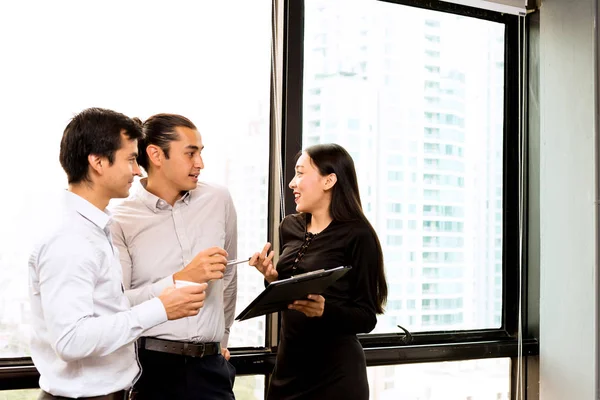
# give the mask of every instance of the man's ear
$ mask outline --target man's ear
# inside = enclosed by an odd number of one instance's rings
[[[162,164],[163,154],[164,154],[161,148],[155,145],[148,145],[146,149],[146,152],[150,163],[154,165],[159,166]]]
[[[337,180],[337,175],[334,173],[330,174],[325,178],[325,185],[324,189],[327,190],[329,190],[336,184]]]
[[[88,162],[90,166],[98,175],[102,175],[104,171],[103,172],[104,168],[108,166],[108,160],[105,158],[97,155],[91,154],[89,155],[88,156]]]

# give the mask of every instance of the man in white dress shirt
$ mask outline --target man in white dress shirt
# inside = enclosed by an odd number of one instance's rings
[[[122,274],[118,251],[112,241],[109,227],[112,221],[110,214],[105,211],[110,199],[127,197],[134,177],[141,173],[137,164],[137,139],[142,136],[139,126],[125,115],[109,110],[94,108],[85,110],[74,117],[65,129],[60,146],[60,162],[67,175],[69,185],[65,195],[61,221],[32,252],[29,262],[30,281],[29,288],[33,318],[31,349],[32,359],[40,374],[41,399],[89,398],[111,400],[128,398],[132,387],[140,373],[134,342],[146,331],[166,321],[197,315],[205,299],[205,286],[186,287],[181,289],[165,288],[158,296],[131,307],[122,287]]]
[[[233,388],[235,370],[228,360],[227,341],[235,310],[237,283],[236,266],[224,267],[228,259],[235,259],[237,252],[237,216],[231,197],[226,188],[206,183],[198,183],[198,176],[204,167],[202,156],[203,147],[201,136],[193,123],[183,116],[171,114],[157,114],[143,123],[144,137],[140,140],[138,161],[148,174],[148,178],[140,180],[142,185],[139,191],[114,209],[113,239],[121,254],[125,291],[132,304],[139,304],[152,298],[176,281],[208,282],[204,306],[199,315],[177,321],[171,321],[146,331],[140,341],[139,351],[143,374],[135,386],[140,400],[153,399],[234,399]],[[221,269],[208,274],[200,273],[190,262],[194,257],[214,266],[218,257],[222,259]]]

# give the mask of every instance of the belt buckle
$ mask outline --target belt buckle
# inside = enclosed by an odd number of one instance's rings
[[[188,356],[201,358],[204,357],[206,351],[206,347],[205,343],[192,343],[184,342],[183,345],[183,355]],[[199,350],[199,353],[197,353],[191,350]]]

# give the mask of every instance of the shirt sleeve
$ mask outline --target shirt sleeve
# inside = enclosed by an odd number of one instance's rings
[[[166,312],[160,300],[154,299],[140,304],[130,309],[112,314],[97,316],[94,299],[103,297],[108,304],[114,303],[116,307],[125,300],[120,288],[121,283],[116,277],[113,290],[98,291],[96,285],[101,269],[101,256],[91,244],[79,236],[60,236],[50,241],[40,252],[38,259],[38,270],[41,304],[53,349],[62,360],[69,362],[92,356],[105,356],[133,342],[146,330],[167,320]]]
[[[237,297],[237,265],[227,267],[223,280],[224,287],[224,310],[225,332],[221,343],[223,347],[227,347],[230,330],[234,320]],[[237,214],[230,194],[226,214],[226,225],[225,248],[230,259],[237,259]]]
[[[133,264],[126,237],[121,226],[117,221],[113,220],[111,227],[112,238],[114,245],[119,249],[120,258],[123,274],[123,284],[126,295],[131,305],[135,305],[143,303],[143,302],[159,296],[164,289],[174,284],[172,274],[157,281],[150,285],[146,285],[135,289],[131,289],[131,285]]]
[[[376,295],[373,291],[373,285],[369,271],[377,267],[377,256],[378,252],[376,242],[370,230],[361,229],[351,236],[348,247],[352,268],[348,273],[351,283],[353,301],[350,303],[336,303],[326,300],[322,318],[325,325],[335,332],[352,334],[367,333],[373,330],[377,322],[376,315]]]

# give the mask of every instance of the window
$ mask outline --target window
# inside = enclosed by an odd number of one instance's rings
[[[401,166],[403,161],[403,159],[402,155],[395,155],[393,154],[388,156],[388,164],[391,166]]]
[[[516,287],[516,212],[504,213],[504,207],[517,211],[516,174],[518,95],[517,17],[429,1],[424,9],[375,0],[348,2],[344,0],[284,0],[285,54],[278,54],[287,77],[280,111],[269,103],[272,1],[211,3],[209,13],[204,5],[159,6],[139,1],[119,4],[120,14],[109,13],[110,8],[94,8],[94,19],[67,20],[70,12],[86,15],[87,5],[36,4],[35,8],[8,1],[0,16],[0,34],[14,39],[0,43],[0,50],[7,60],[0,75],[0,106],[16,120],[27,120],[27,135],[35,141],[36,165],[29,167],[10,151],[0,161],[3,172],[18,163],[26,168],[20,175],[3,174],[6,187],[22,188],[23,204],[6,201],[0,231],[9,239],[0,251],[0,387],[7,358],[26,356],[28,314],[22,245],[27,245],[36,216],[25,213],[32,191],[43,192],[49,202],[64,179],[56,160],[56,141],[71,114],[94,104],[143,118],[160,111],[181,112],[197,123],[207,145],[204,178],[228,185],[238,208],[240,257],[261,247],[267,236],[267,212],[276,214],[278,205],[267,211],[269,160],[270,148],[270,115],[286,115],[284,173],[288,175],[288,162],[302,146],[335,141],[352,153],[357,169],[363,205],[382,242],[389,287],[388,306],[371,335],[359,335],[370,365],[408,362],[412,364],[369,367],[371,399],[510,399],[511,357],[515,356],[516,319],[505,311],[517,303],[506,287]],[[231,346],[258,347],[247,352],[256,363],[247,364],[234,353],[243,371],[236,379],[235,392],[238,399],[262,399],[273,352],[264,351],[265,338],[277,335],[263,317],[232,326]],[[480,356],[498,359],[423,363],[423,350],[436,343],[451,344],[453,357],[478,358],[470,350],[481,347]],[[240,266],[238,308],[244,307],[263,287],[263,281],[250,269]],[[502,340],[497,351],[475,340],[468,351],[454,340],[471,335],[470,330],[484,331],[482,337]],[[157,43],[185,55],[185,61],[142,57],[152,53]],[[403,346],[398,360],[398,323],[413,332],[416,346]],[[0,392],[11,400],[36,399],[38,390]],[[67,57],[80,40],[97,46],[73,59]],[[101,21],[110,20],[128,28],[112,33]],[[33,186],[25,185],[22,176],[40,176]],[[146,29],[159,16],[163,30]],[[114,63],[103,53],[136,62]],[[293,199],[285,204],[287,214],[293,206]],[[15,133],[23,126],[8,126]],[[302,107],[293,106],[302,97]]]
[[[360,126],[360,120],[356,119],[349,119],[348,122],[348,129],[351,130],[359,130]]]
[[[425,35],[425,39],[430,42],[434,43],[438,43],[440,42],[440,38],[439,36],[431,35]]]
[[[234,392],[236,399],[246,400],[260,400],[264,399],[265,383],[264,376],[260,375],[249,375],[245,376],[236,376],[235,381],[234,388]]]
[[[398,246],[402,245],[403,239],[402,241],[402,236],[396,235],[388,235],[387,238],[387,245],[390,246]]]
[[[12,390],[4,391],[0,392],[1,394],[0,399],[5,400],[37,400],[39,396],[41,391],[38,389],[25,389],[23,390]]]
[[[388,180],[391,181],[402,181],[403,179],[403,172],[401,171],[388,171]]]
[[[316,120],[314,121],[310,121],[309,124],[311,131],[315,131],[321,126],[321,122],[320,120]],[[313,107],[320,107],[320,105],[316,105]]]
[[[388,229],[394,230],[398,230],[402,229],[403,225],[403,221],[402,220],[394,219],[388,219],[387,222]]]
[[[433,300],[432,294],[451,294],[455,311],[468,307],[475,314],[467,319],[457,312],[443,317],[427,318],[427,324],[407,327],[414,330],[431,330],[437,327],[464,329],[499,328],[487,319],[486,309],[478,304],[501,302],[494,291],[476,292],[469,289],[473,285],[485,285],[485,277],[496,270],[496,260],[481,262],[482,256],[499,248],[500,243],[477,239],[495,234],[502,221],[490,226],[478,213],[480,209],[492,213],[485,205],[496,200],[495,194],[502,191],[502,164],[497,161],[497,152],[502,153],[502,124],[494,124],[503,118],[503,67],[496,62],[504,59],[504,49],[492,44],[504,38],[503,24],[381,2],[345,3],[335,1],[321,4],[320,16],[327,15],[329,24],[312,24],[316,2],[308,0],[306,6],[304,92],[317,88],[337,96],[320,98],[322,110],[334,109],[358,127],[373,126],[371,131],[362,133],[364,142],[388,143],[374,150],[363,146],[356,146],[352,133],[335,130],[337,143],[360,155],[360,160],[354,159],[364,202],[368,186],[379,185],[370,195],[372,222],[384,247],[384,257],[390,251],[423,254],[423,263],[445,266],[421,274],[429,280],[412,287],[425,300]],[[342,74],[343,70],[319,68],[311,49],[323,45],[311,39],[325,33],[335,35],[336,51],[327,53],[325,65],[343,65],[352,59],[355,63],[367,60],[372,68],[365,71],[364,79]],[[420,23],[427,31],[416,29],[394,37],[394,46],[378,45],[379,35],[366,35],[369,54],[360,54],[355,39],[364,30],[377,32]],[[410,275],[408,263],[386,259],[386,268],[402,271],[388,275],[401,284]],[[394,310],[392,302],[375,330],[381,332],[392,324],[386,318],[407,317],[408,309]],[[402,222],[397,217],[403,211],[412,217],[404,236],[397,235]],[[398,115],[420,115],[408,126],[396,124]],[[363,99],[372,93],[380,93],[376,100],[366,105],[351,99]],[[397,64],[394,68],[385,68],[385,60],[397,59],[411,61]],[[447,303],[430,301],[431,310],[449,308]],[[395,299],[404,299],[408,293],[391,290],[390,295]],[[303,136],[311,135],[311,122],[308,118],[304,124]],[[408,177],[416,176],[422,179],[423,185],[411,184]],[[358,14],[371,16],[359,24],[353,21]],[[382,77],[387,74],[398,85],[386,85]],[[486,140],[466,140],[486,134]],[[384,176],[388,179],[373,181],[373,176]],[[502,210],[502,203],[498,201],[494,210]],[[406,75],[417,81],[407,84]],[[376,161],[382,157],[389,162],[383,164]],[[480,71],[495,71],[491,75]]]
[[[369,363],[369,349],[384,344],[397,350],[397,323],[414,332],[415,344],[450,343],[452,339],[480,334],[460,331],[485,330],[482,336],[509,339],[515,333],[516,319],[505,311],[516,305],[515,295],[510,291],[519,280],[514,266],[518,247],[513,237],[520,216],[502,209],[517,209],[516,171],[518,148],[518,111],[517,18],[438,2],[425,5],[448,13],[374,0],[361,2],[305,0],[302,86],[304,93],[314,87],[322,87],[331,97],[322,99],[324,109],[336,114],[340,120],[359,119],[359,127],[370,126],[369,132],[361,131],[362,145],[357,145],[355,134],[342,128],[336,130],[336,141],[361,159],[355,159],[363,201],[368,188],[369,217],[378,234],[383,246],[390,298],[386,313],[378,318],[375,334],[360,336]],[[436,390],[427,386],[445,372],[435,372],[415,385],[397,385],[396,381],[407,382],[392,371],[386,371],[379,382],[371,381],[371,398],[445,398],[478,399],[509,395],[510,363],[505,363],[502,371],[503,385],[499,389],[488,381],[479,389],[458,391],[451,388]],[[327,31],[332,50],[326,53],[326,62],[319,65],[311,49],[320,45],[305,39]],[[306,104],[301,114],[302,131],[292,134],[291,140],[304,145],[311,136]],[[406,362],[382,351],[374,350],[373,362]],[[402,246],[391,246],[392,237],[402,233]],[[407,221],[403,231],[394,230],[396,226],[391,220]],[[370,67],[359,74],[348,74],[349,70],[359,71],[364,62]],[[403,163],[384,162],[392,157],[401,156]],[[404,173],[400,180],[390,180],[398,170]],[[502,285],[493,284],[496,276],[502,277]],[[502,203],[496,203],[496,193],[502,193]],[[466,372],[476,362],[464,362]],[[502,265],[501,273],[495,273],[497,263]]]
[[[439,138],[440,134],[440,130],[437,128],[425,127],[424,130],[425,138]]]
[[[435,363],[372,367],[368,369],[369,385],[372,399],[429,399],[433,400],[444,399],[487,399],[491,400],[502,399],[510,399],[510,359],[502,358],[500,359],[490,359]],[[389,385],[390,382],[401,382],[396,385]]]
[[[439,51],[429,50],[425,50],[425,54],[429,57],[434,58],[440,58],[440,53]]]
[[[402,205],[403,204],[397,203],[389,203],[388,206],[388,212],[393,213],[401,213]]]
[[[424,143],[424,152],[427,153],[439,154],[440,152],[440,144],[436,143],[426,143],[428,142]]]

